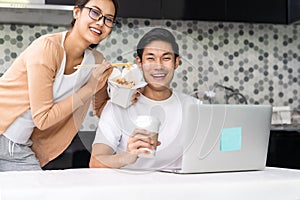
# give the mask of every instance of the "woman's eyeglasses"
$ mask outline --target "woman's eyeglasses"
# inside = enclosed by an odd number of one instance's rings
[[[116,23],[112,17],[108,17],[104,16],[99,10],[89,7],[83,6],[80,7],[79,5],[80,8],[85,8],[89,9],[89,17],[94,20],[98,21],[102,19],[102,18],[104,19],[104,23],[107,27],[112,28],[113,28],[113,27]]]

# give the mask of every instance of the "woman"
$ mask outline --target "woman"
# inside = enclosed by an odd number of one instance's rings
[[[108,98],[106,90],[107,86],[106,81],[112,70],[111,64],[105,60],[102,54],[93,48],[109,35],[115,22],[118,6],[116,0],[78,0],[73,11],[72,29],[68,31],[42,36],[33,42],[15,61],[0,80],[0,171],[17,170],[38,170],[65,150],[79,129],[92,100],[95,113],[99,116]],[[97,64],[95,68],[76,67],[77,65]]]

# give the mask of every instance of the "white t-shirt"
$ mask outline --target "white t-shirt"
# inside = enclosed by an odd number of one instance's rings
[[[54,103],[61,101],[71,95],[84,85],[88,81],[92,68],[80,68],[75,72],[69,75],[64,75],[66,60],[66,54],[64,51],[64,56],[59,70],[55,78],[53,85],[53,93]],[[3,134],[9,139],[15,143],[22,144],[26,144],[31,136],[35,125],[33,121],[30,108],[14,121]],[[92,51],[86,48],[82,62],[82,64],[94,64],[95,60]],[[62,46],[63,46],[65,38],[67,32],[63,32],[62,37]]]
[[[94,143],[102,143],[108,145],[117,153],[126,151],[127,141],[135,128],[136,127],[134,123],[138,115],[151,115],[157,117],[161,123],[158,139],[161,143],[161,145],[157,147],[156,156],[153,158],[138,158],[134,164],[127,165],[123,168],[138,169],[149,169],[176,168],[180,166],[181,157],[183,150],[181,146],[182,138],[184,135],[181,130],[182,124],[184,119],[182,119],[183,106],[184,104],[201,103],[199,100],[187,95],[173,91],[172,97],[162,101],[155,101],[141,95],[137,102],[126,109],[114,104],[109,101],[102,112],[95,138]]]

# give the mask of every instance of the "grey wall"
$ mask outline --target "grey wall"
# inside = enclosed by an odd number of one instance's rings
[[[172,87],[188,94],[197,94],[204,102],[209,103],[203,96],[205,92],[210,90],[216,92],[216,96],[212,99],[214,103],[225,103],[224,97],[225,91],[219,88],[215,88],[216,83],[237,89],[245,96],[250,104],[271,104],[275,106],[289,106],[294,109],[300,108],[300,25],[285,25],[206,22],[136,19],[121,19],[121,25],[115,28],[109,37],[97,47],[111,62],[134,61],[135,46],[142,35],[148,30],[154,27],[165,27],[174,33],[179,43],[182,62],[175,75]],[[13,61],[32,40],[44,34],[66,30],[66,27],[18,25],[6,24],[0,24],[0,73],[4,73],[9,67]],[[95,130],[98,120],[92,116],[90,111],[82,127],[82,130]],[[229,103],[237,103],[233,101]]]

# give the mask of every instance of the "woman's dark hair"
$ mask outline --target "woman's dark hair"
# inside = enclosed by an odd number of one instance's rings
[[[90,0],[76,0],[75,6],[78,6],[80,8],[84,7]],[[114,5],[115,9],[114,18],[115,21],[118,11],[119,7],[118,0],[111,0]],[[73,27],[75,23],[76,19],[73,18],[72,22],[71,20],[71,26]],[[91,44],[90,47],[93,48],[97,47],[98,44]]]
[[[145,48],[147,45],[153,41],[163,41],[171,44],[173,50],[175,55],[175,60],[179,55],[179,48],[174,36],[171,32],[165,29],[161,28],[155,28],[151,30],[142,37],[137,46],[137,55],[142,61],[142,56]]]

